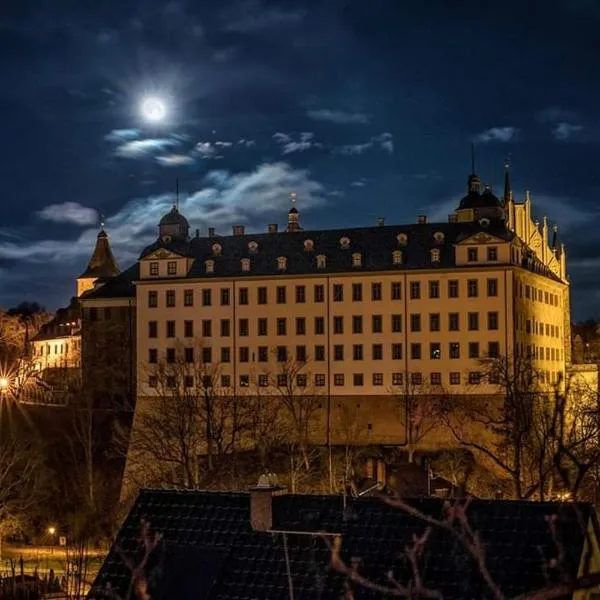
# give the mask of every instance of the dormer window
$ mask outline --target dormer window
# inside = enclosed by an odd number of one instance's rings
[[[479,220],[479,224],[483,227],[488,227],[490,224],[490,219],[484,217]]]
[[[396,236],[396,237],[398,244],[402,246],[406,246],[408,243],[408,237],[405,233],[401,233]]]
[[[168,275],[176,275],[177,273],[177,262],[175,261],[168,261],[167,266],[167,271]]]
[[[438,248],[434,248],[430,250],[431,260],[432,263],[439,263],[440,261],[440,249]]]
[[[322,269],[326,267],[326,256],[322,254],[318,255],[317,256],[317,268]]]
[[[445,233],[437,231],[439,232],[435,232],[433,236],[436,243],[441,244],[444,242],[444,238],[445,238],[444,234]]]
[[[342,249],[348,249],[350,246],[350,239],[347,237],[342,237],[339,242]]]
[[[220,255],[222,251],[222,246],[218,243],[216,243],[212,245],[212,251],[215,256],[219,256]]]
[[[402,253],[403,252],[399,250],[395,250],[392,254],[392,260],[394,265],[401,265],[403,261]]]
[[[467,251],[467,258],[468,262],[477,262],[478,260],[478,249],[476,248],[468,248]]]
[[[249,272],[250,270],[250,259],[246,258],[242,258],[244,259],[241,259],[241,270],[244,272]]]
[[[287,262],[287,258],[285,257],[278,257],[277,260],[277,267],[280,271],[284,271],[286,270]]]
[[[250,253],[255,254],[258,250],[258,243],[255,241],[250,241],[248,244],[248,249]]]
[[[159,274],[159,263],[157,262],[151,262],[150,265],[150,271],[149,271],[151,276],[158,276]]]
[[[205,269],[206,273],[212,273],[214,272],[214,268],[215,262],[214,260],[209,259],[205,261]]]
[[[312,251],[314,248],[314,242],[312,239],[308,239],[304,241],[304,250],[307,251]]]
[[[352,266],[354,267],[358,267],[362,266],[362,257],[361,253],[353,253],[352,256]]]

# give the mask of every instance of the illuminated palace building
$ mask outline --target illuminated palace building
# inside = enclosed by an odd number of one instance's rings
[[[305,231],[294,201],[284,231],[272,223],[264,233],[247,233],[242,225],[234,226],[231,235],[219,235],[211,227],[190,238],[188,221],[175,205],[160,221],[158,240],[143,250],[136,265],[83,297],[84,319],[101,322],[106,311],[135,304],[136,334],[136,411],[141,411],[165,384],[158,381],[156,365],[185,361],[218,367],[219,377],[213,384],[224,394],[272,394],[288,383],[298,393],[321,395],[333,414],[347,406],[357,410],[371,440],[388,443],[404,438],[399,422],[397,396],[409,387],[419,393],[488,395],[500,393],[497,383],[484,376],[483,357],[530,356],[546,385],[557,381],[570,361],[569,289],[564,248],[559,244],[557,230],[533,220],[529,195],[519,204],[512,197],[507,169],[503,197],[499,198],[473,174],[468,178],[468,191],[446,223],[429,223],[424,215],[409,225],[387,225],[381,218],[374,226]],[[183,385],[198,386],[190,374]],[[179,386],[172,375],[166,386]],[[285,381],[291,370],[296,381]],[[299,368],[285,369],[292,362]]]

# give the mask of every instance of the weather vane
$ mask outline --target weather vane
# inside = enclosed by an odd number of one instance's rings
[[[99,224],[101,229],[104,229],[105,223],[104,215],[101,213],[99,213]]]
[[[296,192],[290,192],[289,196],[292,203],[293,204],[295,204],[297,195]]]

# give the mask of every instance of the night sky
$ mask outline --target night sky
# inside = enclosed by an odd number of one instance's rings
[[[470,142],[476,141],[477,172],[500,193],[504,157],[511,156],[513,187],[518,200],[530,189],[537,217],[558,222],[567,249],[575,318],[599,317],[600,213],[600,4],[595,0],[507,0],[503,2],[408,0],[269,2],[265,0],[227,1],[4,0],[0,14],[0,305],[11,306],[22,300],[35,300],[52,309],[67,303],[92,250],[101,212],[121,268],[131,265],[144,245],[156,238],[156,225],[173,201],[176,177],[180,180],[181,209],[194,228],[230,233],[232,224],[245,223],[250,230],[265,230],[267,222],[285,223],[290,191],[295,191],[304,228],[369,225],[382,215],[389,222],[415,222],[417,213],[444,220],[465,192],[470,165]],[[148,94],[165,100],[168,112],[166,121],[154,125],[141,118],[140,103]]]

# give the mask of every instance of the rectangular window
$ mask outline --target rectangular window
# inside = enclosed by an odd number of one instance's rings
[[[402,298],[402,289],[401,282],[392,282],[391,285],[391,299],[394,300],[401,300]]]
[[[190,289],[186,289],[185,291],[184,289],[184,306],[189,307],[193,306],[194,302],[194,291]]]
[[[441,373],[439,372],[432,372],[430,375],[430,381],[432,385],[441,385]]]
[[[242,363],[248,363],[249,361],[249,347],[245,347],[243,346],[239,348],[239,362]]]
[[[411,343],[410,346],[410,356],[412,360],[420,360],[421,358],[421,344],[419,343]]]
[[[344,374],[334,374],[334,385],[337,386],[343,386],[344,384]]]
[[[148,337],[151,338],[157,338],[158,336],[158,328],[157,321],[149,321],[148,324]]]
[[[276,325],[276,331],[278,336],[285,336],[287,333],[287,319],[285,318],[277,318]]]
[[[193,363],[194,361],[194,348],[189,348],[189,347],[184,349],[184,359],[186,363]]]
[[[306,289],[304,285],[297,285],[295,288],[296,303],[305,303],[306,301]]]
[[[176,275],[177,273],[177,262],[175,261],[168,261],[167,266],[167,274],[170,275]]]
[[[499,342],[488,342],[488,357],[491,358],[499,358],[500,354],[500,346]]]
[[[209,319],[202,321],[202,336],[205,337],[211,337],[212,335],[212,321]]]
[[[392,375],[392,385],[399,386],[403,385],[403,373],[399,372],[393,372]]]
[[[221,337],[229,337],[231,333],[230,323],[230,319],[221,319],[220,322],[220,333]]]
[[[437,360],[441,359],[441,347],[440,343],[430,343],[430,359],[433,360]]]
[[[176,303],[176,299],[175,290],[167,290],[166,293],[166,306],[169,307],[175,307]]]
[[[344,346],[342,345],[334,345],[334,360],[337,361],[343,361],[344,359]]]
[[[393,344],[392,345],[392,359],[395,360],[402,360],[403,356],[403,351],[402,344],[400,343],[395,343]]]
[[[245,318],[239,320],[239,336],[242,337],[247,337],[249,334],[249,320]]]
[[[478,280],[474,279],[469,279],[467,283],[468,297],[478,297]]]
[[[352,319],[352,330],[353,334],[361,334],[363,331],[363,323],[362,316],[353,316]]]
[[[324,317],[315,317],[314,322],[314,333],[317,335],[323,335],[325,332],[325,321]]]
[[[468,376],[468,380],[469,384],[476,385],[480,384],[481,380],[481,373],[479,372],[469,372]]]
[[[362,374],[355,374],[357,373],[353,374],[353,385],[356,386],[363,386],[364,384],[364,375]]]
[[[402,315],[396,314],[395,315],[391,315],[391,328],[392,332],[397,333],[401,332],[402,330]]]
[[[498,312],[492,311],[494,312],[488,312],[487,318],[488,320],[488,330],[497,330],[498,328]]]
[[[267,304],[267,287],[258,287],[257,292],[257,302],[259,305],[263,305]]]
[[[451,385],[460,385],[460,380],[461,380],[460,376],[460,372],[451,372],[449,375],[449,381]]]
[[[297,374],[296,379],[296,383],[299,388],[305,388],[307,385],[307,375],[305,374]]]
[[[318,387],[324,387],[326,382],[326,379],[324,374],[315,374],[315,386]]]
[[[269,378],[268,375],[264,374],[259,374],[258,377],[258,386],[261,387],[268,387],[269,382]]]
[[[362,300],[362,284],[360,283],[353,283],[352,286],[352,301],[355,302],[361,302]]]
[[[382,360],[383,358],[383,345],[381,344],[373,344],[372,347],[372,359],[375,360]]]
[[[238,293],[238,297],[239,305],[248,305],[249,301],[248,287],[240,287]]]
[[[375,333],[382,333],[382,322],[383,320],[381,315],[373,315],[372,318],[372,332]]]
[[[221,362],[223,363],[227,363],[231,362],[231,351],[229,347],[222,347],[221,350]]]
[[[171,320],[170,320],[166,322],[166,337],[170,338],[174,338],[176,336],[175,329],[176,328],[175,321]]]
[[[498,254],[497,247],[488,247],[487,250],[487,260],[490,261],[497,261],[498,259]]]
[[[382,284],[378,282],[376,283],[372,283],[371,286],[371,300],[374,301],[381,301],[382,299]]]
[[[420,332],[421,330],[421,315],[419,314],[411,314],[410,317],[410,328],[411,332]]]
[[[315,361],[325,361],[325,346],[321,345],[316,345],[315,348]]]
[[[303,317],[299,317],[297,318],[296,319],[296,335],[305,335],[306,333],[306,319]]]
[[[429,281],[429,298],[435,299],[439,298],[440,294],[440,288],[439,281],[435,280],[431,280],[433,281]]]
[[[157,262],[151,262],[150,265],[150,275],[153,276],[158,276],[159,274],[159,263]]]
[[[231,387],[231,376],[229,375],[221,375],[221,387],[227,388]]]
[[[240,387],[249,387],[250,383],[250,379],[249,375],[240,375],[239,377],[239,381]]]
[[[149,291],[148,294],[148,307],[151,308],[156,308],[158,305],[158,295],[157,291]]]
[[[192,388],[194,385],[194,377],[190,375],[185,375],[184,378],[184,387],[188,388]]]
[[[457,280],[449,280],[448,283],[448,297],[451,298],[458,298],[459,296],[459,281]]]
[[[230,292],[229,288],[221,288],[220,293],[220,302],[221,306],[228,306],[230,303]]]
[[[259,337],[260,336],[264,336],[268,335],[268,322],[267,318],[259,318],[258,321],[258,325],[257,329]]]
[[[343,284],[334,284],[333,287],[333,301],[336,302],[342,302],[343,300]]]
[[[185,320],[184,323],[184,337],[190,338],[194,336],[194,322],[191,320]]]
[[[449,345],[449,357],[452,359],[459,359],[460,357],[460,344],[457,342],[450,342]]]
[[[478,258],[478,249],[476,248],[468,248],[467,253],[467,258],[468,262],[477,262]]]
[[[416,281],[412,281],[414,282],[410,282],[410,298],[413,299],[420,299],[420,282]]]
[[[176,388],[176,377],[174,376],[167,376],[166,379],[166,387],[171,389]]]
[[[468,354],[470,359],[475,359],[479,358],[480,353],[479,348],[479,343],[477,342],[469,342],[468,347]]]
[[[411,380],[411,384],[414,385],[421,385],[422,383],[422,374],[419,372],[413,372],[410,374]]]
[[[469,312],[468,315],[468,330],[471,331],[478,331],[479,329],[479,313],[475,312]]]
[[[149,353],[148,360],[149,363],[154,364],[158,362],[158,353],[157,349],[149,349]]]
[[[383,374],[384,373],[373,373],[372,378],[372,385],[375,386],[383,386],[384,381]]]
[[[175,363],[176,359],[176,355],[175,350],[174,348],[167,348],[166,353],[166,359],[167,363]]]
[[[259,346],[258,349],[258,362],[268,362],[268,347],[266,346]]]
[[[314,286],[314,302],[317,303],[321,303],[325,301],[324,285],[320,284]]]
[[[440,331],[440,314],[438,313],[430,313],[429,318],[429,330],[432,332],[436,332]]]
[[[525,291],[525,295],[529,300],[531,293],[531,287],[530,285],[526,285]]]
[[[496,297],[498,294],[498,280],[495,278],[488,278],[487,281],[487,296],[490,297]]]
[[[277,384],[278,387],[283,387],[287,386],[288,381],[288,377],[286,373],[281,373],[276,375],[278,376],[276,378]]]
[[[343,334],[344,327],[343,326],[343,317],[341,316],[335,316],[333,322],[334,327],[332,328],[334,329],[333,333],[336,334]]]
[[[362,344],[356,344],[354,345],[353,346],[353,360],[358,361],[363,360],[363,348]]]
[[[287,360],[287,347],[285,346],[277,346],[276,351],[276,357],[278,362],[286,362]]]
[[[210,289],[203,289],[202,292],[202,305],[205,306],[211,306],[212,302],[212,290]]]
[[[277,286],[276,291],[276,300],[277,304],[285,304],[286,302],[286,287],[284,286]]]

